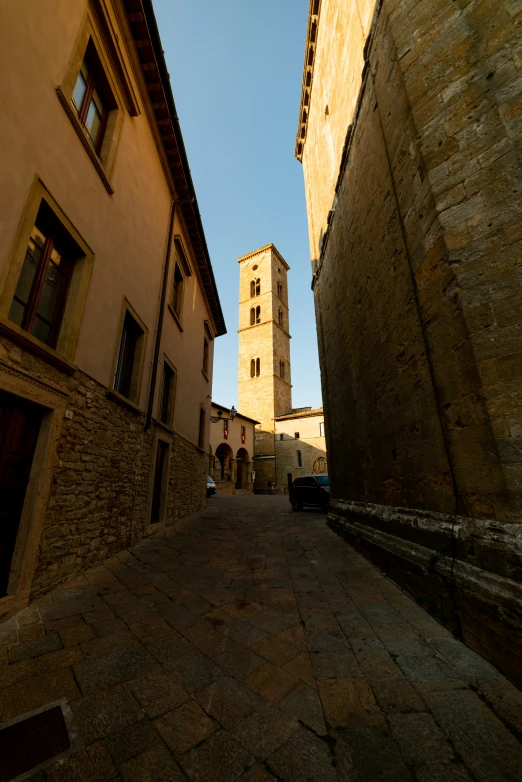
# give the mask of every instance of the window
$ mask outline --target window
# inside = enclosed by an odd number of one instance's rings
[[[297,466],[300,467],[304,466],[303,465],[302,458],[302,453],[299,449],[298,451],[296,451],[297,462]]]
[[[150,523],[155,524],[162,522],[165,517],[168,483],[168,457],[169,447],[168,443],[158,439],[157,444],[152,497]]]
[[[320,432],[320,436],[323,437],[324,437],[325,433],[324,426],[324,422],[320,422],[319,426]]]
[[[252,280],[250,284],[250,298],[255,297],[256,285],[255,280]]]
[[[295,439],[299,439],[300,438],[300,434],[301,433],[297,432],[296,431],[294,435]]]
[[[259,324],[261,320],[261,310],[260,306],[257,306],[256,309],[256,324]]]
[[[283,380],[285,377],[285,362],[281,360],[279,363],[280,365],[280,376]]]
[[[62,322],[75,261],[82,252],[45,201],[42,201],[28,243],[20,275],[9,312],[9,320],[51,347],[56,347]]]
[[[261,291],[261,285],[260,278],[257,278],[255,282],[255,292],[256,296],[259,296]]]
[[[116,391],[125,397],[137,399],[137,380],[136,375],[139,370],[138,349],[143,339],[144,334],[143,330],[128,310],[126,310],[124,320],[113,386]]]
[[[283,312],[280,308],[278,311],[278,324],[281,326],[283,326]]]
[[[106,78],[94,46],[91,39],[88,45],[73,91],[72,100],[80,122],[87,132],[89,139],[97,153],[100,154],[110,109],[116,106]]]
[[[170,426],[172,421],[172,412],[174,391],[175,373],[169,364],[164,360],[160,402],[160,421],[165,424]]]
[[[171,306],[177,318],[181,321],[182,307],[183,300],[184,278],[178,263],[175,264],[174,275],[172,295]]]
[[[260,358],[257,358],[256,361],[256,376],[259,376],[260,374]]]
[[[279,436],[279,440],[282,441],[284,440],[284,434],[280,434]]]
[[[205,424],[206,414],[205,409],[202,407],[200,408],[199,421],[198,444],[201,449],[204,449],[205,437]]]
[[[282,283],[278,281],[277,286],[277,294],[279,298],[282,298],[283,288]]]
[[[256,364],[255,359],[253,359],[251,360],[250,369],[250,374],[251,378],[254,378],[255,376],[256,368]]]
[[[250,325],[254,325],[255,323],[255,309],[253,306],[250,311]]]
[[[203,356],[203,370],[206,376],[208,376],[209,353],[209,342],[206,336],[204,337]]]

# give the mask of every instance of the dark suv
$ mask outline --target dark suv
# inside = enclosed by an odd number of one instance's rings
[[[290,502],[294,511],[302,510],[303,506],[307,505],[314,506],[319,506],[323,511],[328,512],[329,500],[329,480],[328,475],[310,475],[297,478],[293,483],[290,489],[289,496]]]

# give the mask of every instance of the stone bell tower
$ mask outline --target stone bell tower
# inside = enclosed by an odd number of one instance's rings
[[[256,456],[255,460],[256,482],[257,488],[266,488],[268,480],[275,480],[275,448],[274,444],[275,418],[290,412],[292,407],[291,390],[289,316],[287,274],[290,268],[272,243],[238,259],[240,266],[238,408],[240,412],[260,422],[256,429]]]

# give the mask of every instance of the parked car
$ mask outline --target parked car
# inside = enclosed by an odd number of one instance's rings
[[[207,478],[207,497],[209,497],[214,494],[216,493],[216,486],[214,481],[209,475]]]
[[[329,505],[329,479],[328,475],[306,475],[298,478],[294,480],[289,493],[289,499],[294,511],[302,510],[303,506],[318,506],[327,513]]]

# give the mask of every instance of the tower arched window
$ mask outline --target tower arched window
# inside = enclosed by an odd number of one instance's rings
[[[256,376],[259,376],[260,374],[260,358],[257,358],[256,361]]]
[[[282,298],[283,286],[281,282],[278,282],[277,285],[277,294],[279,298]]]
[[[278,322],[280,326],[283,326],[283,313],[282,309],[279,309],[278,312]]]
[[[250,365],[250,374],[251,378],[254,378],[255,377],[256,369],[256,364],[255,359],[252,359]]]
[[[281,360],[280,361],[280,376],[283,380],[285,377],[285,362]]]
[[[256,296],[260,295],[261,291],[261,283],[260,278],[257,278],[255,282],[255,294]]]
[[[250,297],[254,297],[255,296],[255,292],[256,286],[255,280],[252,280],[250,284]]]
[[[256,324],[260,323],[261,319],[261,310],[260,306],[257,306],[255,312],[255,320]]]
[[[302,456],[302,452],[303,451],[300,450],[296,451],[297,462],[297,466],[300,467],[304,466],[303,465]]]
[[[250,325],[254,325],[255,323],[255,309],[253,306],[250,311]]]

